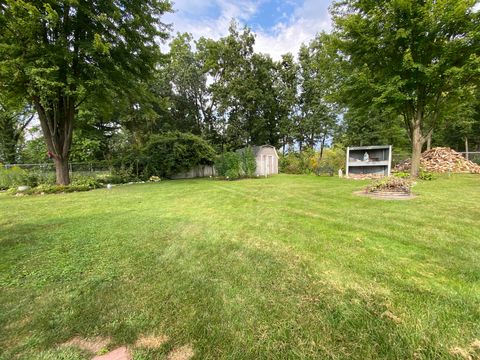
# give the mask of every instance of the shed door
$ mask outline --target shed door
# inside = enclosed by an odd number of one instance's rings
[[[270,155],[268,157],[268,173],[269,175],[273,174],[273,157],[274,156]]]

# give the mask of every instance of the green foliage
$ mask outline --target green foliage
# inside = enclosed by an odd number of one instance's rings
[[[423,170],[425,169],[420,169],[418,176],[418,177],[420,180],[424,180],[428,181],[433,180],[437,177],[436,176],[434,173]]]
[[[405,172],[402,171],[398,172],[393,173],[393,177],[394,176],[401,178],[410,178],[411,174],[409,172]]]
[[[317,156],[313,149],[308,148],[301,152],[290,152],[285,155],[280,155],[279,160],[279,168],[280,172],[284,173],[293,174],[310,174],[316,171],[315,163],[316,161],[315,157]]]
[[[67,193],[85,191],[87,191],[99,188],[103,186],[103,183],[98,179],[94,177],[90,176],[85,176],[75,175],[69,185],[56,185],[53,181],[42,183],[38,183],[32,186],[32,188],[26,191],[22,192],[22,194],[31,194],[29,195],[38,194]],[[18,192],[14,189],[12,189],[12,195]]]
[[[96,153],[100,152],[101,146],[101,139],[92,139],[84,136],[80,136],[80,133],[75,133],[73,137],[70,157],[72,161],[81,162],[86,162],[96,160]]]
[[[422,146],[432,131],[445,121],[457,121],[463,118],[466,110],[456,111],[461,103],[471,106],[465,95],[472,91],[478,78],[480,66],[478,32],[480,21],[479,12],[474,10],[475,0],[418,1],[414,0],[390,1],[373,1],[348,0],[335,2],[332,8],[334,25],[333,39],[341,73],[341,80],[336,88],[337,99],[347,109],[361,115],[362,121],[353,127],[362,130],[364,124],[373,129],[388,130],[388,126],[369,125],[368,121],[381,122],[395,122],[394,128],[398,128],[400,124],[408,131],[412,148],[412,174],[417,177],[420,164],[420,155]],[[351,119],[355,122],[355,117],[346,117]]]
[[[27,171],[17,166],[14,166],[7,169],[0,163],[0,190],[5,190],[11,188],[15,188],[22,185],[29,186],[37,186],[37,180],[35,176]]]
[[[418,179],[428,181],[433,180],[437,177],[436,176],[434,173],[426,171],[422,169],[421,168],[418,175]],[[400,178],[407,179],[411,178],[411,174],[408,172],[397,172],[393,173],[393,176]]]
[[[316,162],[314,165],[317,174],[326,173],[333,175],[340,169],[345,170],[345,151],[340,148],[328,148],[323,151],[321,159],[320,159],[319,155]]]
[[[373,181],[366,189],[367,192],[386,191],[395,191],[407,193],[409,194],[414,183],[408,178],[404,178],[393,176],[389,176]]]
[[[145,147],[142,153],[143,157],[141,161],[143,166],[142,176],[148,179],[151,176],[170,177],[183,171],[187,171],[198,165],[213,164],[215,157],[215,151],[206,141],[199,137],[189,133],[172,132],[164,134],[152,136]]]
[[[255,173],[256,169],[256,159],[253,151],[251,147],[247,147],[244,151],[241,152],[241,162],[242,172],[245,176],[249,177],[253,177]]]
[[[216,158],[215,167],[218,175],[227,179],[232,180],[240,178],[242,175],[242,157],[239,153],[235,152],[226,152]]]
[[[161,20],[162,14],[171,11],[171,2],[164,0],[156,0],[105,2],[51,0],[47,2],[6,0],[0,7],[0,80],[2,91],[8,95],[29,100],[36,109],[48,150],[57,157],[57,183],[69,184],[68,164],[74,128],[79,125],[75,120],[79,108],[86,98],[98,95],[101,99],[105,93],[115,93],[115,98],[134,100],[149,96],[149,92],[145,85],[152,77],[161,59],[160,40],[167,37],[168,28]]]

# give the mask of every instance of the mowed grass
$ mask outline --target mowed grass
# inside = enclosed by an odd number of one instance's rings
[[[324,177],[281,175],[272,178],[235,181],[191,180],[122,186],[83,193],[22,197],[0,196],[0,359],[88,359],[87,353],[58,346],[73,337],[111,336],[113,344],[133,345],[140,335],[168,335],[168,342],[157,349],[133,348],[134,359],[164,359],[170,350],[188,344],[193,348],[197,359],[440,359],[464,356],[479,357],[480,323],[480,176],[460,175],[420,183],[413,189],[419,197],[408,201],[385,201],[356,196],[351,193],[364,187],[366,182]]]

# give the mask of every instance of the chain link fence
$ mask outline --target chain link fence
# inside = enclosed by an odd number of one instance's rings
[[[480,165],[480,152],[461,152],[461,153],[466,159],[471,161],[479,165]]]
[[[69,164],[70,175],[94,176],[99,175],[110,174],[112,170],[112,164],[105,162],[95,162],[81,163],[73,162]],[[6,169],[9,169],[13,167],[18,167],[22,169],[39,173],[44,174],[55,174],[55,166],[53,162],[47,162],[49,163],[31,164],[6,164],[2,166]]]

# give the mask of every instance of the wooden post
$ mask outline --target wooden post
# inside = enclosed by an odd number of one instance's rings
[[[346,162],[345,177],[347,177],[348,179],[349,173],[349,157],[350,147],[347,147],[346,156]]]
[[[391,171],[392,155],[392,145],[389,145],[389,150],[388,148],[389,153],[388,160],[388,172],[387,176],[390,176],[391,175]]]
[[[465,137],[465,145],[466,159],[469,160],[469,148],[468,139],[469,138]]]

